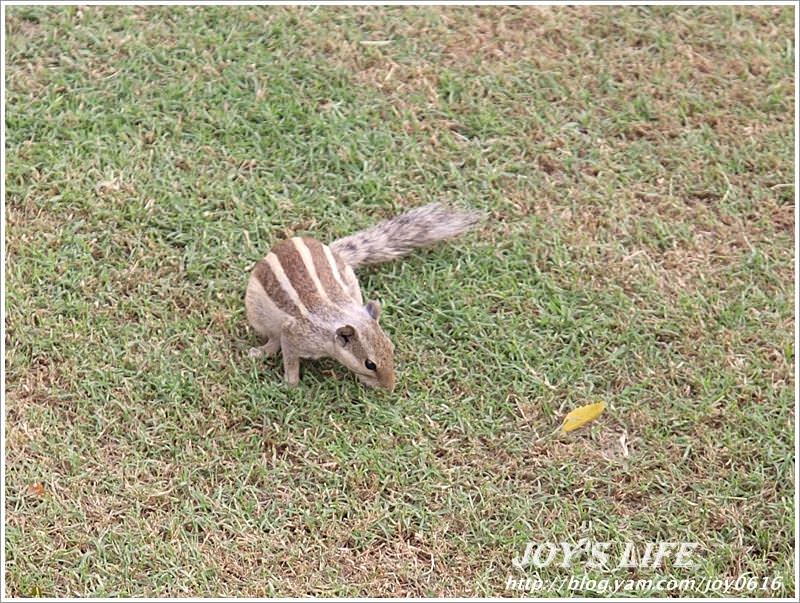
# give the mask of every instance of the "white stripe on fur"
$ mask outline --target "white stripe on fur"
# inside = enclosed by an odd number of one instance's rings
[[[308,274],[317,291],[324,301],[330,305],[331,301],[320,280],[313,262],[312,254],[305,242],[299,237],[292,237],[292,241],[302,260]]]
[[[341,275],[339,271],[334,257],[333,256],[332,252],[328,246],[323,244],[322,247],[324,253],[326,257],[334,278],[345,294],[349,296],[349,291],[347,287],[344,283]]]
[[[309,312],[303,303],[294,287],[284,271],[282,266],[278,258],[274,253],[270,252],[266,256],[265,260],[275,276],[279,284],[286,294],[287,294],[303,316],[308,316]]]

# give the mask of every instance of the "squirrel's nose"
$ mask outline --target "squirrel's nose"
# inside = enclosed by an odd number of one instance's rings
[[[385,375],[381,380],[381,384],[386,390],[393,391],[395,384],[395,376],[393,372],[392,372]]]

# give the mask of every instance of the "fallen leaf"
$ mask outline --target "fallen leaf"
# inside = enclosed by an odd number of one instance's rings
[[[28,489],[29,494],[35,496],[40,497],[44,496],[45,490],[44,485],[40,483],[36,483],[29,486]]]
[[[605,402],[600,402],[582,406],[571,411],[567,414],[561,427],[562,431],[566,433],[579,428],[589,422],[595,419],[605,410],[606,406]]]

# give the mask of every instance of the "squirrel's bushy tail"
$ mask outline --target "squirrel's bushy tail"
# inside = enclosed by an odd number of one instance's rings
[[[340,255],[345,262],[354,268],[364,265],[385,262],[404,256],[417,248],[430,246],[439,241],[454,237],[466,231],[483,218],[483,213],[472,210],[460,210],[438,203],[433,203],[412,210],[408,212],[380,223],[370,228],[337,240],[330,245],[331,249]]]

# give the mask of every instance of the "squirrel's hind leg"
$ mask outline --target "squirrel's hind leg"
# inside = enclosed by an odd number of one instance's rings
[[[270,357],[277,353],[280,348],[280,340],[276,337],[270,337],[265,345],[250,348],[248,355],[252,358],[258,358],[263,356]]]

